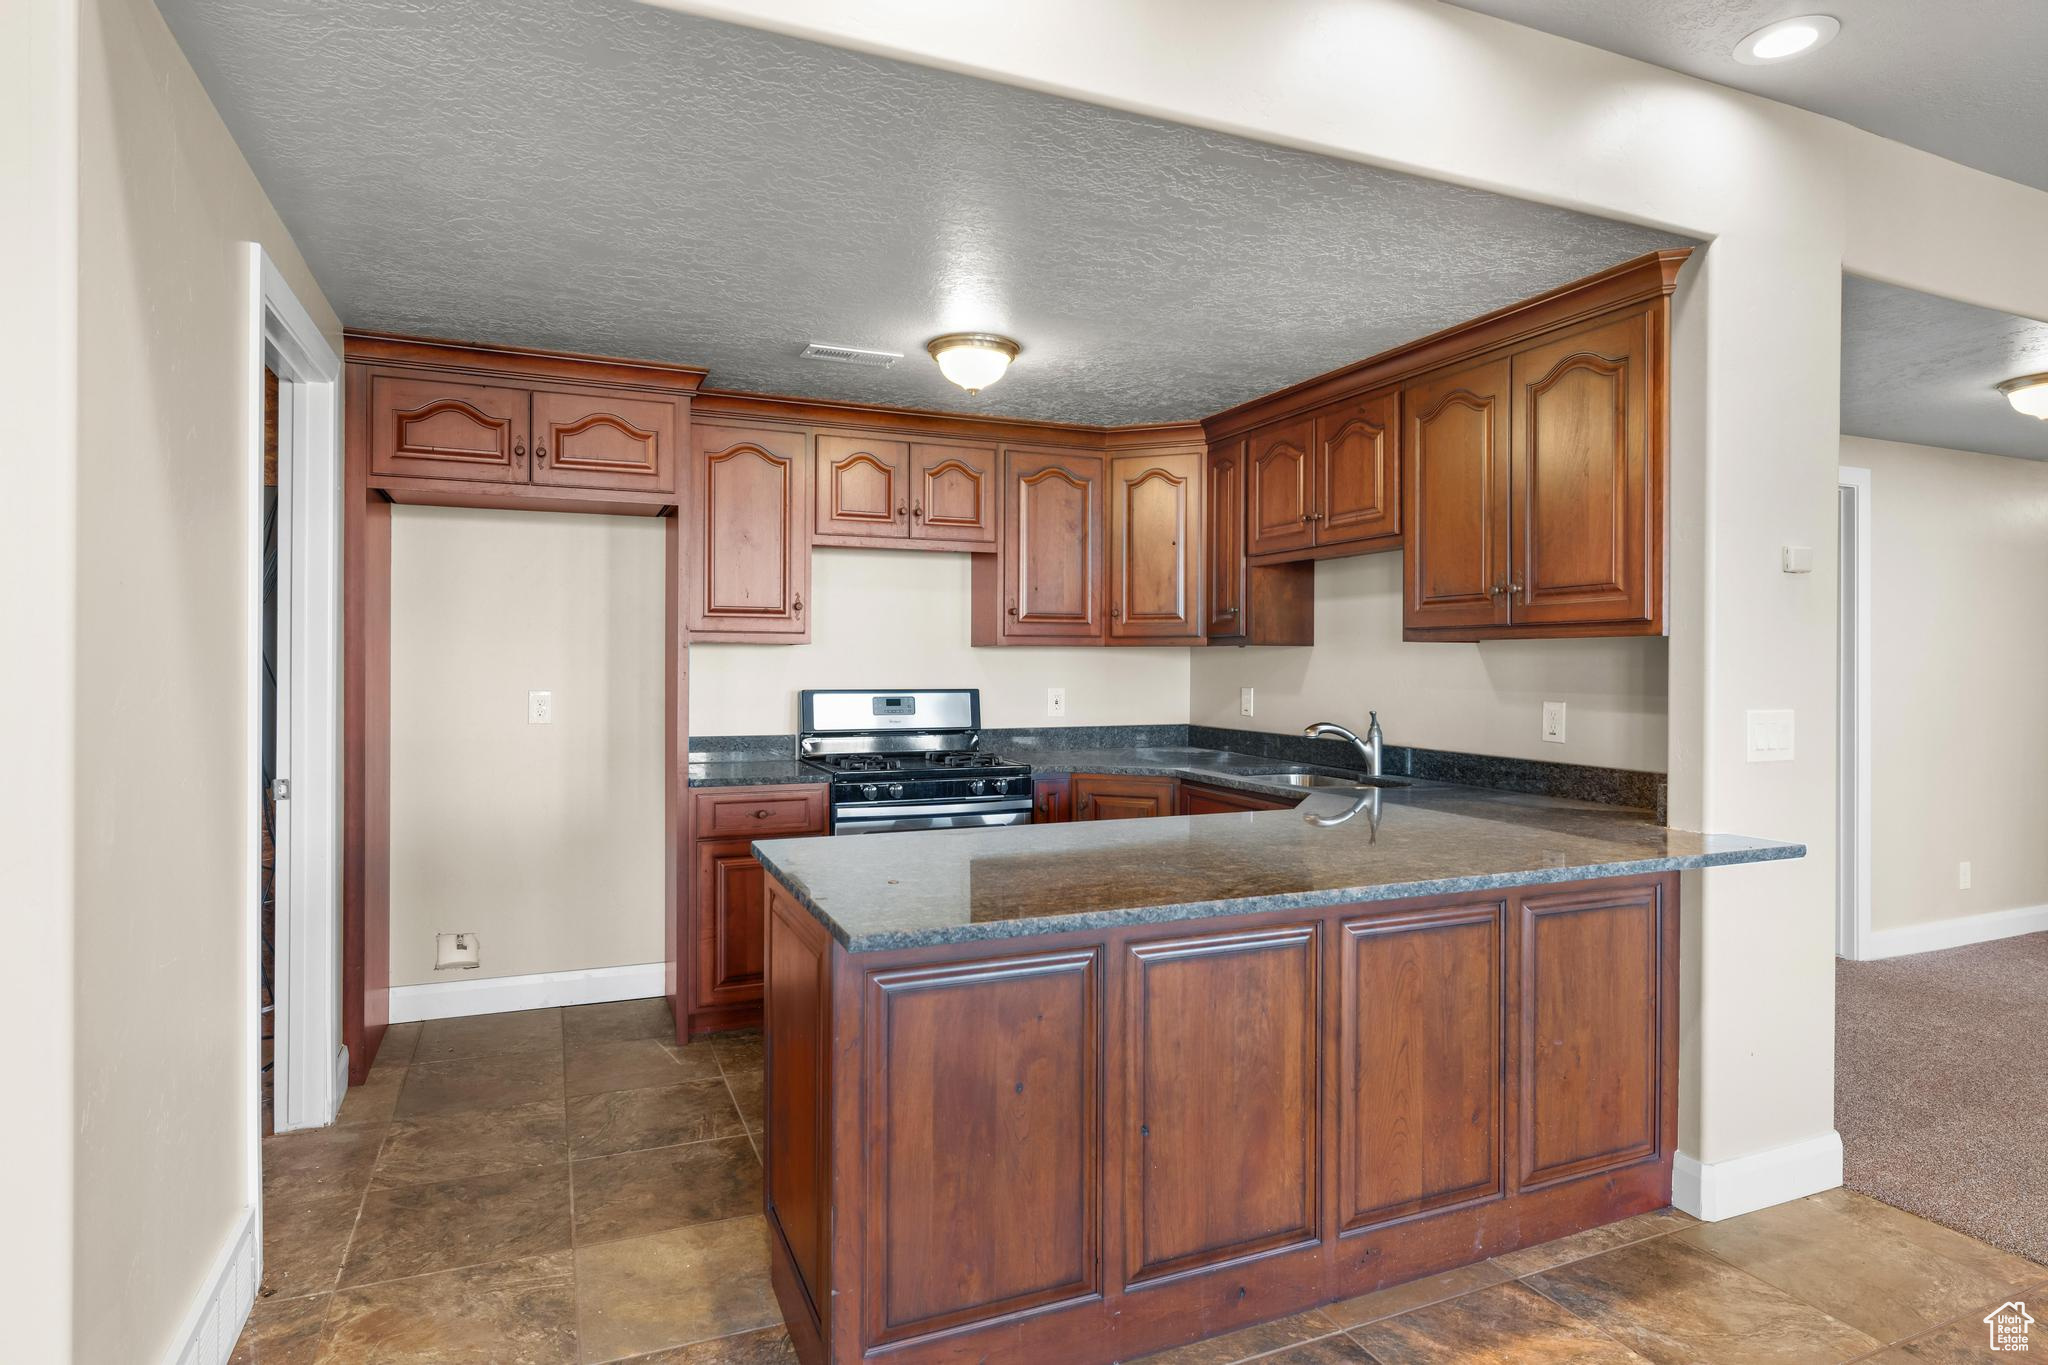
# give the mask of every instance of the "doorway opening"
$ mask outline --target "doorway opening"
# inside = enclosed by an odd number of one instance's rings
[[[248,999],[251,1003],[249,1090],[251,1128],[263,1135],[331,1123],[346,1085],[346,1056],[339,1051],[339,652],[340,362],[335,352],[260,246],[249,245],[248,397],[250,478],[248,639],[251,667],[248,794]],[[260,1155],[251,1151],[251,1204],[260,1190]]]
[[[1837,956],[1856,961],[1866,956],[1871,932],[1871,788],[1870,652],[1871,630],[1871,475],[1869,470],[1844,466],[1839,470],[1838,497],[1839,536],[1838,613],[1838,781]]]

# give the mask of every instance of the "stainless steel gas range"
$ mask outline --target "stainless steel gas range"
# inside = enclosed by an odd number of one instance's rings
[[[980,750],[979,690],[881,692],[809,689],[800,693],[800,757],[830,774],[829,805],[835,835],[1022,824],[1031,822],[1032,794],[1029,767]]]

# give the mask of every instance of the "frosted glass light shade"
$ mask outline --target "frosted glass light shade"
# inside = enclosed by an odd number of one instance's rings
[[[2039,374],[2007,381],[1999,386],[2013,408],[2022,414],[2042,420],[2048,420],[2048,374]]]
[[[1016,342],[994,334],[958,333],[938,337],[929,342],[927,348],[946,378],[972,395],[1000,380],[1020,349]]]

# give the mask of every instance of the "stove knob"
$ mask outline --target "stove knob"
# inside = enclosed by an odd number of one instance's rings
[[[877,784],[865,783],[860,788],[863,799],[871,801],[876,799],[878,794]]]
[[[904,793],[904,785],[899,782],[889,783],[887,790],[888,794],[891,799],[899,799],[903,797]]]
[[[975,779],[969,783],[971,794],[977,796],[986,795],[989,785],[988,781],[983,779]]]
[[[1011,792],[1014,788],[1016,784],[1016,779],[1012,779],[1006,778],[999,781],[997,785],[999,791],[1005,793]]]

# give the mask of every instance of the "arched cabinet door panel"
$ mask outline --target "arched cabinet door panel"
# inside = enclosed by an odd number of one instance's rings
[[[527,481],[529,397],[525,391],[508,387],[454,382],[436,377],[424,379],[379,376],[373,380],[370,404],[372,419],[370,473],[381,476],[443,478],[508,483]]]
[[[691,633],[697,639],[808,638],[810,629],[808,508],[810,495],[805,433],[775,428],[753,429],[699,425],[692,430],[692,494],[687,506],[693,539]]]
[[[814,530],[817,537],[883,540],[903,540],[909,533],[909,455],[906,443],[846,436],[821,434],[816,437],[816,499]]]
[[[1006,639],[1099,640],[1103,634],[1102,547],[1104,460],[1097,454],[1075,451],[1026,451],[1013,448],[1006,453],[1004,525],[1002,633]]]
[[[1133,643],[1194,643],[1202,638],[1201,585],[1201,503],[1204,451],[1192,449],[1167,454],[1118,456],[1110,461],[1109,578],[1108,639]]]
[[[676,447],[681,420],[678,405],[667,400],[571,390],[537,390],[533,395],[532,481],[537,485],[604,490],[670,492],[675,488]]]
[[[1311,421],[1305,418],[1280,422],[1251,432],[1247,440],[1247,553],[1253,557],[1309,547],[1314,543],[1313,427]]]
[[[1396,390],[1385,390],[1322,408],[1314,416],[1315,446],[1315,505],[1312,519],[1317,546],[1344,545],[1379,548],[1398,544],[1401,532]]]
[[[1405,579],[1404,624],[1406,628],[1477,628],[1508,624],[1509,577],[1506,550],[1508,498],[1508,362],[1500,361],[1425,377],[1404,391],[1401,402],[1405,425]]]
[[[996,546],[996,452],[990,447],[913,443],[909,448],[912,504],[909,532],[911,539]]]

